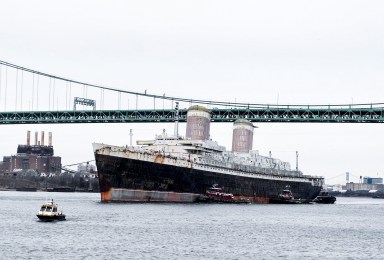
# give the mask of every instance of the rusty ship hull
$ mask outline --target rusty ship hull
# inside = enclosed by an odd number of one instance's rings
[[[230,194],[231,202],[241,202],[268,203],[279,195],[288,185],[294,196],[301,201],[311,201],[320,193],[323,182],[323,177],[305,175],[297,169],[292,171],[289,163],[273,157],[260,155],[258,150],[252,150],[254,127],[252,123],[244,119],[235,120],[233,127],[232,150],[228,152],[225,147],[212,140],[210,134],[210,113],[207,108],[196,105],[189,108],[187,114],[186,137],[178,136],[178,120],[175,121],[174,136],[168,136],[164,128],[162,135],[156,135],[153,140],[136,141],[137,146],[116,146],[94,143],[93,146],[98,174],[101,194],[101,202],[187,202],[210,201],[213,197],[218,198],[224,196],[219,193],[209,197],[211,187],[218,187],[225,194]],[[179,113],[176,105],[176,118]]]
[[[95,150],[95,157],[98,173],[102,202],[176,202],[189,203],[201,201],[207,189],[214,184],[219,184],[225,192],[234,194],[234,200],[241,201],[246,200],[253,203],[268,203],[273,198],[277,197],[286,186],[290,186],[295,198],[299,198],[304,202],[312,201],[321,191],[322,178],[307,176],[295,177],[274,175],[263,172],[253,172],[215,167],[211,165],[204,165],[196,163],[189,159],[182,159],[159,153],[139,152],[123,147],[105,146]]]

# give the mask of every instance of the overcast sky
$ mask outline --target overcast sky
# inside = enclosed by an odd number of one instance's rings
[[[127,90],[180,97],[235,102],[273,104],[337,104],[384,103],[384,1],[326,1],[293,0],[249,1],[144,1],[25,1],[2,1],[0,12],[0,59],[36,70],[81,81]],[[299,150],[299,167],[305,174],[326,176],[326,183],[345,183],[345,173],[350,172],[352,181],[357,182],[359,176],[384,177],[384,124],[330,124],[258,123],[254,139],[254,148],[267,156],[270,150],[273,156],[290,162],[295,167],[295,152]],[[61,156],[64,165],[93,159],[91,142],[125,144],[129,143],[129,130],[133,129],[133,140],[151,138],[166,128],[169,133],[173,133],[173,124],[68,124],[64,125],[0,125],[0,157],[15,154],[18,143],[26,143],[26,130],[52,132],[55,155]],[[211,126],[211,138],[231,149],[232,124],[216,123]],[[4,95],[0,100],[0,109],[4,106]],[[184,135],[185,127],[182,123],[180,132]],[[14,100],[7,100],[7,104],[12,107]]]

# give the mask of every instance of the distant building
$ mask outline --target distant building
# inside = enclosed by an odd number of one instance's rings
[[[82,172],[91,173],[96,172],[96,166],[91,164],[90,165],[88,161],[87,163],[83,163],[78,165],[78,172]]]
[[[335,184],[333,185],[328,185],[326,188],[327,191],[334,192],[341,192],[343,189],[343,185],[341,184]]]
[[[375,184],[359,183],[355,183],[351,182],[346,184],[346,188],[345,189],[347,190],[356,192],[357,191],[362,191],[379,190],[383,190],[383,184]]]
[[[363,179],[363,183],[366,184],[382,184],[383,182],[383,178],[376,178],[368,177],[364,177]]]
[[[78,172],[82,174],[80,175],[84,178],[89,178],[93,179],[97,177],[97,175],[96,166],[91,164],[90,165],[88,161],[87,163],[83,163],[78,165]]]
[[[52,135],[49,131],[49,142],[48,146],[44,145],[44,132],[41,132],[41,143],[38,139],[38,134],[39,133],[35,132],[35,145],[30,145],[30,131],[27,132],[27,145],[18,145],[17,154],[9,156],[4,156],[2,162],[0,162],[0,171],[4,174],[14,173],[20,171],[33,170],[39,173],[61,173],[61,157],[57,156],[54,156],[54,152],[52,144]]]

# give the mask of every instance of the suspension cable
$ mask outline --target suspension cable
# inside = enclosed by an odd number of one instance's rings
[[[139,96],[151,97],[159,99],[163,99],[182,102],[189,103],[204,104],[208,105],[225,106],[231,107],[254,108],[277,108],[284,107],[297,108],[324,107],[344,107],[348,108],[360,106],[366,106],[372,108],[372,106],[384,106],[384,103],[372,103],[350,104],[344,104],[320,105],[316,104],[312,105],[308,105],[300,104],[302,105],[272,104],[263,104],[232,102],[215,101],[211,100],[191,99],[177,97],[173,97],[160,95],[149,94],[145,91],[144,93],[130,91],[98,85],[82,82],[75,80],[70,79],[34,70],[20,66],[4,61],[0,60],[0,64],[13,68],[21,70],[50,78],[69,82],[81,85],[113,91],[125,93],[134,95]]]

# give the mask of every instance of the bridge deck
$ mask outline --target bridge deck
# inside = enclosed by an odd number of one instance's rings
[[[337,108],[331,107],[327,108],[299,107],[292,108],[272,107],[254,108],[211,109],[211,122],[232,122],[241,118],[246,119],[252,122],[297,122],[310,123],[314,122],[329,123],[384,123],[384,107],[368,108]],[[72,123],[140,123],[148,122],[155,123],[174,122],[176,119],[175,114],[175,110],[171,109],[165,110],[159,109],[157,110],[92,110],[54,111],[7,112],[0,112],[0,124],[49,124]],[[179,122],[186,122],[187,109],[179,109]]]

